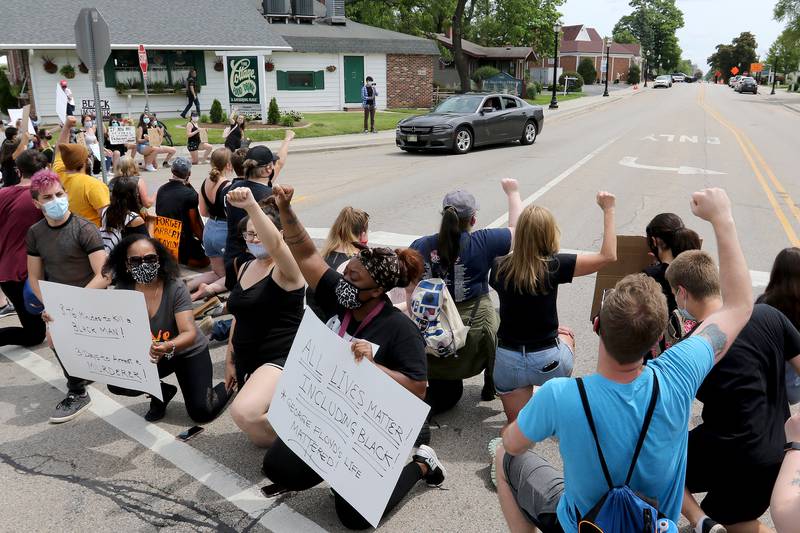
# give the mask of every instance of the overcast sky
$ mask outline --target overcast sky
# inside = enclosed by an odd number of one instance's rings
[[[763,59],[774,40],[782,30],[783,24],[773,20],[771,13],[776,0],[676,0],[676,5],[683,11],[685,26],[677,32],[684,57],[699,65],[705,73],[708,67],[706,60],[715,50],[716,44],[727,43],[744,31],[751,31],[756,37],[758,45],[758,52]],[[627,0],[569,0],[561,7],[564,25],[583,24],[596,28],[601,36],[610,35],[614,26],[620,17],[632,12]]]

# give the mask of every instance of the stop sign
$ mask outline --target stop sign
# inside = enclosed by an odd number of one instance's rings
[[[147,56],[144,45],[139,45],[138,50],[138,55],[140,68],[143,74],[147,74],[148,63]]]

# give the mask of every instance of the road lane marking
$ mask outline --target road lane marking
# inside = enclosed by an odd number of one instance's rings
[[[790,242],[794,246],[800,246],[800,240],[772,191],[743,139],[745,135],[739,131],[737,127],[727,121],[713,108],[705,102],[704,93],[704,87],[698,99],[698,104],[710,115],[718,122],[729,130],[734,136],[752,169],[758,182],[767,196],[768,200],[772,207],[775,215],[783,228]]]
[[[800,221],[800,210],[775,174],[760,152],[749,138],[745,136],[746,141],[763,167],[774,186],[779,196],[784,199],[790,211],[799,223]]]
[[[522,205],[523,208],[531,204],[547,192],[576,171],[608,147],[619,139],[619,137],[615,137],[606,142],[584,157],[576,163],[551,180],[535,192],[523,200]],[[504,226],[508,223],[508,214],[507,212],[486,226],[489,228],[496,228]]]
[[[727,173],[700,168],[687,166],[673,167],[665,167],[640,164],[636,162],[639,157],[630,156],[626,156],[618,162],[622,166],[638,169],[661,171],[676,172],[681,175],[695,175],[699,174],[704,175],[722,175]]]
[[[157,425],[145,421],[142,416],[133,412],[95,387],[90,385],[89,389],[92,401],[89,410],[96,416],[169,462],[213,491],[251,517],[259,519],[259,523],[268,530],[286,532],[299,531],[320,532],[326,531],[304,516],[274,506],[275,502],[265,498],[258,488],[248,480],[186,443],[179,441],[171,434]],[[66,381],[60,368],[32,351],[22,348],[2,347],[0,354],[58,390],[66,393]],[[81,421],[69,422],[76,425]]]

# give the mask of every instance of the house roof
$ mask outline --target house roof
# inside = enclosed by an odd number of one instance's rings
[[[27,0],[3,0],[3,30],[0,36],[0,49],[62,49],[75,47],[74,23],[81,9],[89,4],[96,7],[108,24],[112,49],[136,48],[140,44],[153,49],[273,50],[290,49],[287,43],[253,7],[251,0],[169,0],[167,4],[162,0],[137,0],[132,4],[115,0],[50,0],[38,6]],[[210,29],[203,29],[199,22],[187,18],[187,14],[199,15],[201,21],[207,21]],[[152,13],[151,17],[140,18],[143,13]]]
[[[347,19],[346,24],[331,25],[326,18],[326,6],[319,2],[315,2],[315,14],[319,17],[311,23],[277,22],[269,24],[270,30],[284,39],[296,52],[339,53],[381,53],[427,55],[438,56],[440,52],[434,41],[423,38],[366,25]],[[262,10],[260,0],[247,0],[257,9]]]
[[[485,47],[464,39],[462,39],[462,49],[467,55],[478,58],[497,59],[528,59],[530,55],[534,61],[538,58],[532,48],[528,47]],[[452,39],[444,34],[436,34],[437,40],[448,48],[452,48]]]
[[[578,53],[593,53],[600,54],[605,52],[603,40],[595,28],[587,27],[583,25],[562,26],[562,37],[560,45],[559,52],[563,54]],[[627,44],[619,43],[611,43],[610,48],[610,53],[618,55],[631,55],[635,57],[639,56],[641,51],[640,45],[636,43]],[[575,40],[584,28],[589,37],[589,40]]]

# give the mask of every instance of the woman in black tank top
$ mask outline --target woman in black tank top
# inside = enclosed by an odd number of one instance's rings
[[[212,145],[201,140],[201,129],[198,125],[198,113],[192,112],[190,122],[186,124],[187,148],[191,157],[191,161],[193,165],[202,164],[207,164],[209,160],[209,156],[213,149]],[[204,150],[203,159],[199,163],[198,150]]]
[[[268,447],[275,441],[276,435],[266,419],[271,400],[302,317],[305,281],[282,236],[279,215],[273,199],[269,198],[263,210],[259,205],[248,188],[236,188],[227,193],[227,204],[246,210],[247,216],[239,225],[249,251],[256,259],[243,265],[236,285],[230,295],[228,308],[234,317],[226,356],[225,381],[229,388],[238,387],[239,391],[230,408],[231,416],[235,422],[256,446]]]

